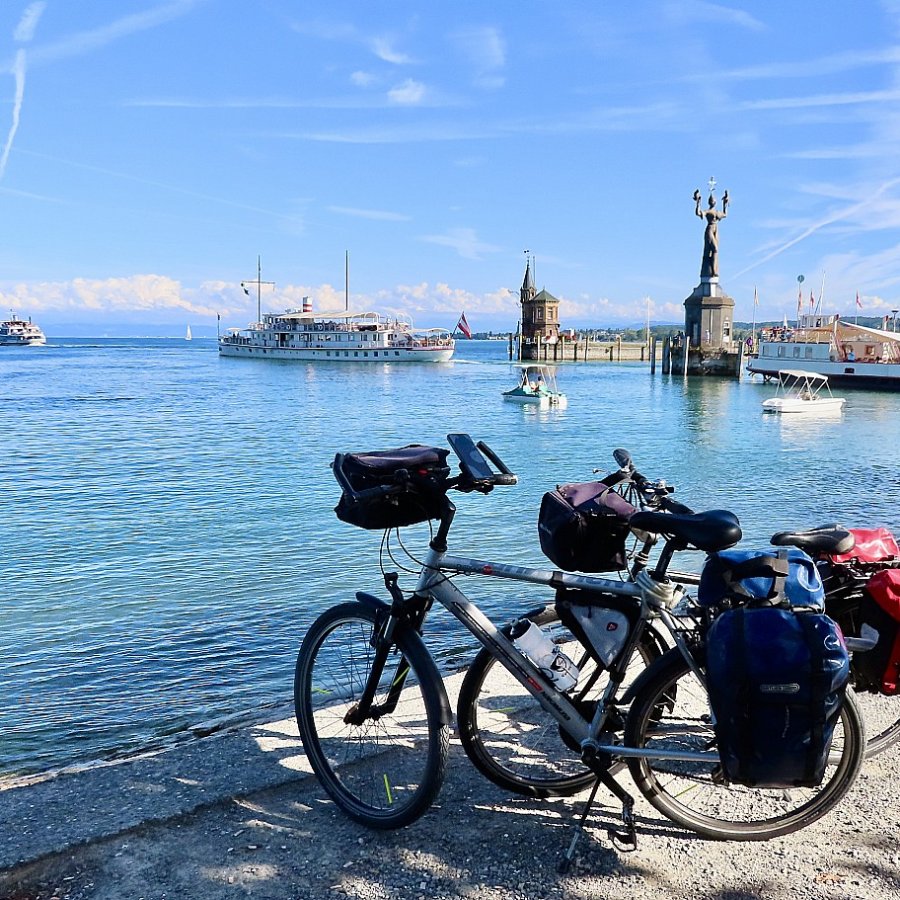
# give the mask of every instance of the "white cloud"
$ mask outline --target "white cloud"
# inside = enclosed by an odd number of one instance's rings
[[[353,84],[359,87],[369,87],[376,81],[376,77],[371,73],[360,71],[356,71],[351,74],[350,79]]]
[[[484,254],[499,252],[501,248],[479,241],[473,228],[453,228],[443,235],[432,235],[422,236],[420,240],[430,243],[455,249],[460,256],[467,259],[479,260],[483,258]]]
[[[383,61],[398,65],[404,65],[409,64],[413,61],[408,55],[395,50],[387,39],[382,37],[380,38],[374,38],[371,42],[371,46],[372,50],[377,57]]]
[[[505,80],[501,72],[506,63],[506,47],[505,42],[499,30],[493,27],[475,27],[456,32],[450,36],[468,69],[473,73],[473,81],[477,86],[489,89],[494,89],[504,86]]]
[[[400,105],[416,105],[421,103],[424,98],[427,90],[423,84],[412,79],[408,79],[388,91],[388,97],[391,102]]]
[[[766,25],[745,11],[699,0],[677,0],[666,5],[665,12],[669,19],[681,23],[689,23],[693,22],[718,24],[734,26],[753,31],[761,31],[766,29]]]
[[[410,217],[402,214],[387,211],[371,210],[357,208],[338,206],[328,206],[328,210],[336,213],[353,217],[382,221],[409,221]]]
[[[38,2],[34,2],[29,5],[24,12],[14,32],[14,40],[18,42],[25,43],[31,41],[34,35],[37,24],[47,4],[42,0]]]

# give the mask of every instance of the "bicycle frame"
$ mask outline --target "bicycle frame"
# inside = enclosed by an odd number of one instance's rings
[[[643,628],[652,616],[662,619],[678,648],[698,676],[703,680],[691,653],[674,620],[665,609],[649,609],[637,584],[593,576],[577,575],[556,570],[524,567],[453,555],[430,547],[413,596],[435,600],[451,612],[537,700],[581,746],[588,755],[607,754],[622,758],[645,758],[688,761],[717,761],[719,756],[715,750],[704,752],[649,750],[599,742],[599,738],[612,701]],[[513,643],[448,577],[448,573],[496,577],[557,588],[566,587],[633,597],[642,604],[641,616],[618,662],[611,671],[610,681],[590,722],[582,716],[573,703],[544,676],[540,669],[515,647]]]

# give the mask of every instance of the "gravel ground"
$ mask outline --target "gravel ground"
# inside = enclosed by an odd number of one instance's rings
[[[354,897],[375,900],[442,897],[501,898],[691,898],[729,900],[760,898],[857,898],[895,900],[900,893],[900,807],[895,798],[900,771],[900,747],[868,762],[852,791],[830,815],[801,832],[765,843],[708,842],[674,826],[641,800],[637,803],[638,851],[624,854],[613,849],[606,832],[619,811],[602,796],[571,871],[560,876],[556,865],[568,842],[576,801],[512,799],[479,776],[454,741],[447,781],[436,806],[416,824],[396,832],[373,832],[344,818],[309,775],[289,719],[194,741],[190,745],[108,767],[55,777],[38,783],[0,785],[0,814],[6,825],[0,851],[0,898],[7,900],[97,900],[254,897],[275,900]]]

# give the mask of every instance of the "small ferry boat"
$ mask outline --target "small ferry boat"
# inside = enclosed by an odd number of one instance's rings
[[[779,327],[766,329],[761,333],[758,353],[747,362],[749,373],[762,374],[767,381],[779,377],[779,372],[792,364],[802,366],[804,370],[827,376],[832,384],[842,386],[900,389],[900,333],[854,324],[835,315],[808,315],[800,316],[797,328]]]
[[[504,400],[526,405],[535,405],[543,407],[555,406],[562,407],[567,405],[567,396],[558,390],[553,369],[545,365],[524,365],[519,367],[520,371],[520,376],[517,384],[513,389],[502,392]]]
[[[846,399],[840,397],[834,397],[828,385],[828,377],[817,373],[798,370],[782,370],[778,373],[779,381],[776,396],[766,399],[762,405],[764,413],[775,413],[832,414],[842,411]]]
[[[33,346],[46,344],[46,337],[40,328],[29,320],[25,321],[19,319],[13,314],[10,320],[0,322],[0,346]]]
[[[243,329],[231,329],[218,339],[220,355],[272,359],[397,362],[447,362],[454,354],[455,342],[449,330],[437,328],[416,330],[409,319],[399,317],[389,318],[373,312],[314,312],[307,308],[261,315],[261,321]]]

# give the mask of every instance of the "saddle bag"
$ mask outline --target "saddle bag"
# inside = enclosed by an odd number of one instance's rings
[[[635,509],[632,505],[602,481],[566,484],[544,494],[539,513],[538,528],[541,550],[554,564],[567,571],[595,572],[618,571],[626,566],[625,540],[629,532],[628,521]]]
[[[573,634],[601,668],[608,669],[613,666],[626,646],[628,637],[640,614],[640,602],[635,598],[562,588],[557,591],[555,607],[561,621]]]
[[[855,540],[853,548],[844,554],[834,554],[829,557],[833,563],[839,564],[856,563],[868,564],[877,563],[900,558],[900,549],[894,536],[887,528],[880,527],[872,529],[849,529]]]
[[[822,612],[824,604],[821,582],[813,562],[803,551],[793,550],[784,557],[773,557],[766,552],[729,551],[712,556],[701,574],[700,596],[705,593],[705,604],[721,609],[706,632],[707,684],[722,772],[729,781],[758,788],[784,788],[818,785],[824,776],[829,750],[849,679],[849,657],[838,625]]]
[[[413,444],[393,450],[346,454],[343,459],[343,470],[354,490],[361,491],[374,487],[396,485],[398,473],[403,469],[409,489],[403,493],[369,498],[357,502],[343,493],[334,511],[340,520],[364,529],[380,530],[411,525],[440,517],[444,485],[451,472],[446,463],[450,450]]]
[[[866,637],[877,631],[877,642],[872,650],[853,654],[853,669],[856,689],[893,696],[900,693],[900,569],[885,569],[872,576],[863,590],[863,598],[859,607],[860,637]]]

